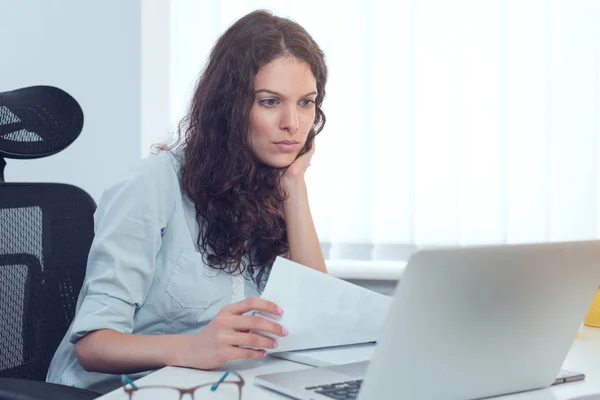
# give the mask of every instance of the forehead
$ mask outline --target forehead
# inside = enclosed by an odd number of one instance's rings
[[[289,57],[278,57],[262,67],[259,70],[255,77],[255,90],[263,89],[267,89],[291,96],[296,95],[300,96],[316,90],[316,80],[312,72],[309,64],[304,61]]]

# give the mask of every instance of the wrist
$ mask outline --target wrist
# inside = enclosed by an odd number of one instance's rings
[[[163,358],[164,364],[166,366],[179,366],[186,367],[186,357],[189,352],[189,341],[191,340],[191,336],[187,334],[178,334],[176,335],[169,335],[166,337],[168,341],[168,345],[164,347],[166,351]]]
[[[286,195],[292,195],[296,192],[301,191],[306,189],[306,185],[303,173],[302,175],[296,175],[282,178],[282,187]]]

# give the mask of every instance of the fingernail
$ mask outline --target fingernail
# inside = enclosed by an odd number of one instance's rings
[[[280,307],[277,307],[277,312],[281,315],[285,314],[284,313],[284,310]]]
[[[289,332],[288,331],[286,328],[282,328],[282,334],[283,336],[287,336]]]
[[[264,350],[263,351],[262,357],[266,357],[267,356],[267,352],[268,351]]]
[[[278,346],[278,342],[276,341],[274,341],[273,346],[273,348],[277,348]]]

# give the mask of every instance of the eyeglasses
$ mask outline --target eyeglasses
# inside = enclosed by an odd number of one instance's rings
[[[245,383],[242,377],[236,371],[226,371],[218,381],[204,384],[189,388],[180,388],[160,385],[138,386],[126,375],[121,375],[124,390],[127,395],[129,400],[148,400],[152,399],[169,400],[183,400],[186,394],[190,395],[192,400],[204,400],[209,399],[222,400],[241,400],[242,389]],[[230,374],[240,379],[224,381]]]

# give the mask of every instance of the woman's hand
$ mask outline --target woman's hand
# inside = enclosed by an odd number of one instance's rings
[[[267,353],[262,349],[277,348],[277,341],[255,332],[258,330],[278,336],[287,336],[287,331],[279,324],[259,316],[242,315],[250,311],[261,311],[276,315],[283,315],[283,310],[273,303],[263,299],[252,297],[224,307],[202,331],[196,334],[186,336],[185,344],[180,348],[180,353],[176,358],[176,364],[180,366],[201,369],[213,369],[228,361],[238,359],[256,359],[264,357]]]
[[[327,270],[309,206],[308,191],[304,177],[306,171],[315,152],[315,140],[313,139],[311,147],[309,151],[295,160],[288,168],[282,177],[281,186],[285,196],[283,208],[289,248],[288,257],[293,261],[325,273]]]
[[[299,182],[303,182],[305,173],[309,166],[315,151],[315,141],[313,138],[312,143],[310,150],[301,156],[296,159],[287,169],[282,178],[282,187],[285,193],[289,193],[291,187]]]

